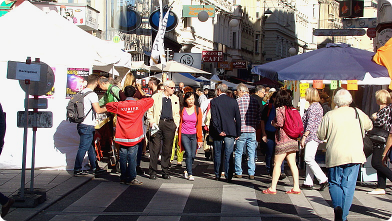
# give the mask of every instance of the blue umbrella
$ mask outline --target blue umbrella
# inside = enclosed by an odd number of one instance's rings
[[[326,47],[302,54],[271,62],[262,65],[256,66],[252,69],[252,72],[265,77],[275,80],[357,80],[363,80],[366,73],[369,72],[373,78],[382,77],[389,77],[387,69],[383,66],[379,65],[371,60],[375,53],[351,47],[346,44],[327,44]]]

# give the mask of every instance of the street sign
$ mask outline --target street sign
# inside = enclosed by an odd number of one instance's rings
[[[317,29],[313,30],[313,35],[316,36],[362,36],[366,34],[366,31],[363,29]]]
[[[33,108],[40,109],[47,109],[48,105],[48,101],[47,98],[39,98],[37,99],[29,98],[28,107],[28,109],[35,109]]]
[[[52,112],[48,111],[42,111],[34,113],[33,111],[29,111],[28,114],[28,128],[34,128],[32,127],[43,128],[51,128],[53,125],[53,116]],[[22,128],[24,128],[25,120],[24,113],[26,112],[22,111],[18,111],[17,114],[17,127]]]
[[[343,28],[376,28],[377,24],[377,18],[358,18],[354,19],[343,19]]]
[[[24,62],[22,62],[8,61],[7,78],[7,79],[24,80],[28,79],[31,81],[40,81],[40,75],[41,71],[44,71],[40,64],[36,64],[32,63],[31,64],[27,64]]]

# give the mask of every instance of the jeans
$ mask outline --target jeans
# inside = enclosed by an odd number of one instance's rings
[[[242,175],[242,154],[245,152],[249,153],[248,154],[248,175],[254,176],[255,172],[255,155],[257,144],[256,138],[256,134],[255,132],[251,133],[245,132],[247,133],[242,133],[236,143],[235,156],[235,174],[240,175]]]
[[[373,154],[371,162],[373,168],[377,170],[377,180],[378,180],[377,184],[377,188],[384,189],[386,188],[386,178],[387,178],[392,181],[392,171],[387,167],[383,165],[382,158],[382,154],[384,150],[383,148],[379,148],[375,147],[373,150]]]
[[[319,145],[319,143],[315,141],[309,141],[305,146],[305,154],[304,159],[306,163],[306,177],[304,183],[306,185],[313,186],[313,178],[315,175],[319,182],[319,183],[323,183],[329,180],[315,160],[315,156]]]
[[[332,201],[333,207],[335,208],[339,206],[343,209],[343,220],[346,220],[353,200],[356,183],[360,166],[360,164],[346,164],[338,166],[329,168],[329,191]]]
[[[181,134],[181,141],[183,148],[184,146],[186,157],[186,169],[188,173],[188,175],[192,175],[192,168],[193,162],[195,158],[197,149],[197,139],[196,134]]]
[[[232,178],[234,168],[233,156],[234,142],[235,138],[233,137],[223,137],[219,139],[214,138],[214,142],[213,146],[214,152],[214,169],[216,177],[220,177],[220,170],[222,159],[222,154],[223,156],[223,169],[225,173],[225,177],[227,180],[231,180]]]
[[[3,205],[4,205],[8,202],[9,198],[5,196],[5,195],[0,192],[0,204]]]
[[[96,165],[96,155],[95,150],[92,144],[94,139],[95,127],[90,125],[80,124],[78,124],[77,127],[78,133],[80,136],[80,141],[79,148],[77,153],[74,167],[74,171],[78,171],[82,170],[82,163],[86,152],[88,152],[89,162],[90,160],[91,169],[95,169]]]
[[[151,136],[150,141],[150,154],[149,175],[156,175],[157,173],[158,157],[162,146],[161,162],[162,174],[166,174],[169,175],[169,166],[172,149],[173,142],[176,130],[176,124],[172,121],[166,121],[160,120],[159,125],[159,130],[155,134]]]
[[[119,158],[120,164],[120,168],[121,172],[120,179],[129,182],[136,178],[136,168],[137,162],[138,144],[137,144],[133,146],[126,146],[120,145],[119,154],[120,160]]]
[[[140,166],[141,162],[141,160],[143,152],[143,148],[145,140],[143,138],[142,141],[137,144],[138,148],[137,159],[137,166]]]

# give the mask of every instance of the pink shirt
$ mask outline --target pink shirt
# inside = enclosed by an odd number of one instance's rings
[[[183,118],[181,130],[181,133],[186,134],[196,134],[196,127],[197,119],[196,114],[195,112],[190,115],[188,114],[186,110],[184,110],[183,113]]]

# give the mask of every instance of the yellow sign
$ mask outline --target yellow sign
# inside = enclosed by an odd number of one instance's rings
[[[301,83],[300,86],[300,96],[304,98],[305,97],[306,89],[309,88],[309,83]]]
[[[358,87],[357,80],[347,80],[347,90],[358,90]]]

